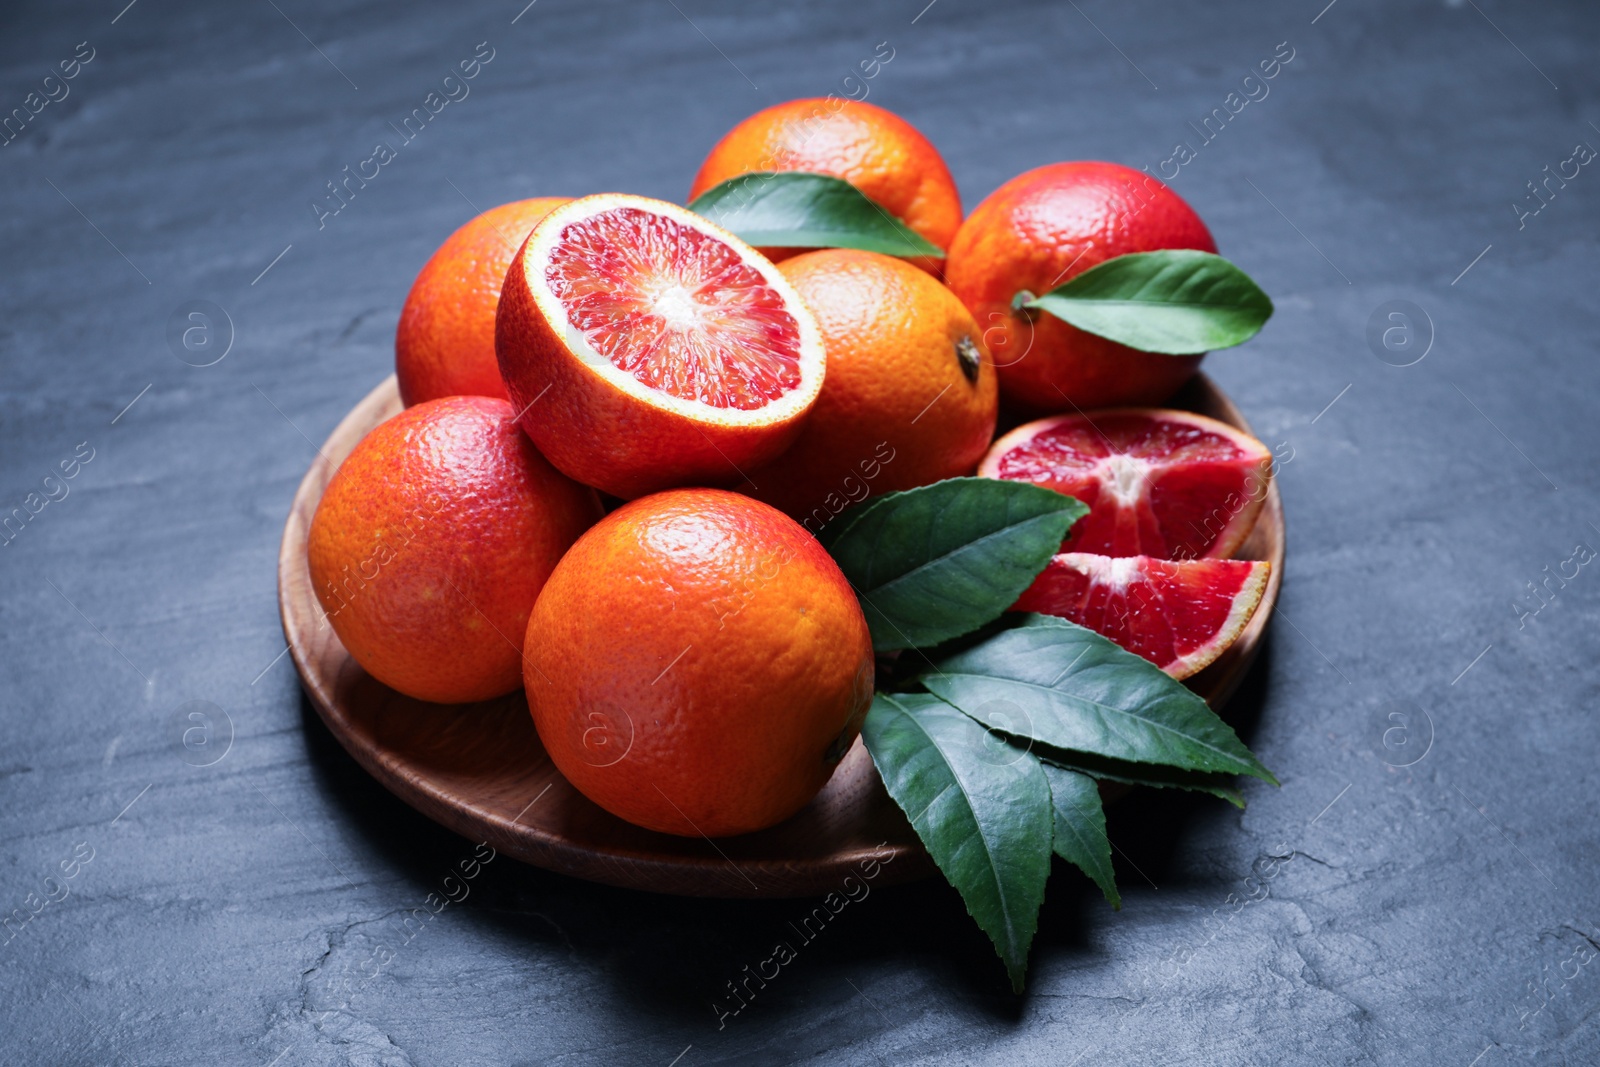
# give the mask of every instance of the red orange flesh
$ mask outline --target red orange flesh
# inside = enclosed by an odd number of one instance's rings
[[[1083,553],[1065,553],[1056,556],[1012,609],[1062,617],[1100,633],[1125,649],[1151,661],[1176,678],[1186,678],[1211,663],[1237,639],[1251,619],[1264,593],[1271,566],[1268,562],[1214,559],[1175,561],[1138,556],[1116,558]]]
[[[558,207],[536,226],[509,269],[497,319],[496,344],[500,367],[522,426],[552,463],[575,479],[626,499],[681,484],[732,484],[791,444],[820,389],[826,358],[816,322],[776,267],[740,240],[683,208],[637,196],[604,193]]]
[[[1061,415],[1025,424],[998,440],[978,468],[983,476],[1031,482],[1076,497],[1091,510],[1073,526],[1063,550],[1121,556],[1145,555],[1173,559],[1230,556],[1253,527],[1266,498],[1272,471],[1272,453],[1255,438],[1216,420],[1188,412],[1156,409],[1116,409],[1080,415]]]

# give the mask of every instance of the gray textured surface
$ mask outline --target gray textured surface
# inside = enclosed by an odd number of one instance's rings
[[[499,4],[135,3],[6,4],[0,18],[0,107],[11,109],[84,39],[96,56],[0,159],[0,512],[19,505],[83,441],[94,457],[0,554],[0,912],[21,907],[66,860],[78,874],[0,952],[0,1062],[26,1064],[400,1064],[1011,1063],[1581,1064],[1600,1060],[1596,694],[1600,570],[1590,564],[1519,625],[1515,599],[1584,544],[1599,547],[1594,282],[1600,175],[1589,165],[1520,229],[1512,203],[1582,140],[1600,147],[1596,12],[1587,4],[1438,3],[976,4],[737,5],[688,0],[609,7],[560,0]],[[1070,871],[1053,878],[1026,997],[1017,998],[953,893],[939,883],[880,890],[850,909],[721,1031],[709,1003],[745,964],[761,960],[803,904],[687,902],[591,886],[498,860],[408,942],[401,922],[471,850],[367,781],[305,708],[280,635],[273,587],[280,525],[313,446],[390,367],[393,325],[411,277],[435,245],[477,208],[524,196],[618,188],[677,200],[713,139],[758,105],[829,91],[882,40],[896,50],[869,97],[903,113],[941,146],[971,205],[1017,171],[1066,157],[1154,164],[1283,40],[1296,58],[1173,182],[1279,305],[1262,337],[1207,363],[1270,444],[1294,450],[1281,475],[1292,543],[1281,613],[1239,709],[1282,789],[1247,783],[1248,811],[1205,800],[1136,797],[1110,814],[1127,905],[1114,914]],[[483,40],[495,60],[357,199],[319,230],[309,204]],[[224,306],[238,334],[225,360],[201,369],[177,361],[164,338],[169,314],[196,298]],[[1397,369],[1368,349],[1368,316],[1390,299],[1420,304],[1437,334],[1425,359]],[[177,709],[209,700],[232,721],[232,750],[206,768],[185,763]]]

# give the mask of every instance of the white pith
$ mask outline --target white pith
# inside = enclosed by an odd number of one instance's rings
[[[1095,584],[1104,586],[1121,593],[1136,579],[1143,576],[1140,557],[1109,557],[1088,553],[1062,553],[1056,558],[1091,579]]]
[[[1136,503],[1144,496],[1146,479],[1152,467],[1148,462],[1123,453],[1110,455],[1103,463],[1100,475],[1103,487],[1120,505],[1130,506]]]
[[[699,306],[688,289],[681,285],[674,284],[664,288],[655,295],[650,309],[671,325],[683,327],[694,326],[700,319]]]
[[[799,296],[774,265],[742,240],[686,209],[669,203],[625,194],[598,194],[571,202],[554,210],[538,225],[522,251],[524,276],[537,308],[547,322],[558,330],[568,350],[578,358],[582,366],[620,391],[647,404],[700,422],[732,426],[762,426],[787,420],[808,408],[819,393],[825,368],[824,346],[818,326]],[[621,208],[633,208],[666,217],[705,233],[730,246],[750,268],[760,273],[765,284],[779,293],[796,324],[800,342],[800,383],[794,389],[761,407],[749,410],[716,406],[694,399],[685,399],[646,385],[596,350],[582,331],[573,327],[561,302],[551,293],[545,276],[551,255],[568,224]],[[682,285],[667,285],[658,293],[652,309],[673,325],[689,325],[698,320],[702,307]]]

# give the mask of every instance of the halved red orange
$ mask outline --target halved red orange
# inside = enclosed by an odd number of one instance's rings
[[[1057,416],[1025,424],[997,440],[979,467],[980,475],[1041,485],[1080,499],[1091,511],[1073,526],[1063,549],[1121,557],[1143,555],[1167,559],[1226,558],[1247,538],[1266,498],[1272,472],[1272,453],[1251,435],[1210,418],[1184,411],[1130,408]]]
[[[626,499],[674,486],[734,484],[749,470],[777,456],[793,441],[822,384],[825,356],[815,320],[777,268],[747,244],[682,207],[638,196],[600,193],[556,208],[532,230],[508,272],[497,316],[496,356],[519,422],[553,464],[574,479]]]
[[[1182,561],[1155,559],[1147,556],[1115,557],[1084,553],[1065,553],[1056,555],[1012,609],[1059,616],[1093,630],[1159,666],[1175,678],[1184,679],[1211,663],[1238,638],[1258,607],[1271,570],[1266,561],[1210,559]]]

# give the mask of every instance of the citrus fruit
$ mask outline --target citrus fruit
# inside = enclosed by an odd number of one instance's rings
[[[945,266],[946,281],[979,321],[999,372],[1002,395],[1021,408],[1038,411],[1161,403],[1195,372],[1202,358],[1143,352],[1080,330],[1043,311],[1017,308],[1016,302],[1051,291],[1085,270],[1120,255],[1169,249],[1217,250],[1211,234],[1192,208],[1167,186],[1141,171],[1104,162],[1070,162],[1039,167],[1005,183],[972,211],[950,246]]]
[[[579,791],[609,812],[637,825],[673,834],[715,837],[753,831],[786,819],[815,796],[855,738],[873,695],[873,655],[867,626],[847,580],[815,540],[784,514],[746,496],[716,489],[678,489],[635,500],[610,514],[581,537],[551,574],[527,624],[524,675],[528,701],[540,738],[556,766]]]
[[[539,589],[564,552],[602,513],[596,493],[566,478],[545,461],[515,424],[505,400],[460,396],[424,402],[379,425],[357,444],[326,487],[310,526],[308,547],[311,581],[328,621],[353,658],[378,680],[407,695],[441,704],[482,700],[515,690],[521,680],[521,638]]]
[[[413,284],[402,309],[395,340],[396,370],[402,401],[408,406],[443,396],[476,395],[505,398],[507,394],[496,361],[494,343],[495,315],[506,273],[518,247],[537,221],[567,198],[536,198],[504,204],[478,215],[451,234],[426,263]]]
[[[745,491],[782,509],[814,533],[851,503],[879,494],[971,473],[991,442],[998,408],[995,372],[984,351],[979,330],[964,306],[939,281],[904,261],[871,252],[829,248],[785,261],[779,268],[817,318],[827,353],[827,372],[821,392],[794,445],[767,466],[752,472]]]
[[[947,250],[962,220],[959,192],[941,155],[921,133],[894,113],[871,104],[839,98],[798,99],[764,109],[739,123],[715,146],[699,170],[690,191],[691,200],[720,183],[747,173],[798,171],[823,174],[846,180],[935,246]],[[775,261],[797,253],[798,249],[763,249]],[[938,259],[912,260],[933,274],[941,269]]]
[[[1272,453],[1257,439],[1222,422],[1189,412],[1152,409],[1123,409],[1050,417],[1021,426],[997,440],[978,468],[982,476],[1031,482],[1076,497],[1091,510],[1072,527],[1064,547],[1069,551],[1122,556],[1146,555],[1170,559],[1230,556],[1247,537],[1267,496],[1272,470]]]
[[[1216,559],[1176,561],[1137,556],[1116,558],[1086,553],[1063,553],[1054,558],[1012,609],[1059,616],[1096,631],[1129,651],[1142,656],[1176,678],[1186,678],[1213,662],[1243,631],[1260,603],[1270,572],[1269,562]]]
[[[637,196],[602,193],[559,206],[536,225],[508,271],[497,320],[496,344],[500,368],[523,427],[553,464],[573,478],[617,496],[631,498],[674,485],[732,484],[792,443],[822,384],[825,354],[815,321],[774,265],[746,244],[682,207]]]

